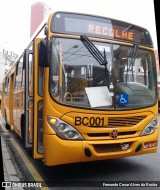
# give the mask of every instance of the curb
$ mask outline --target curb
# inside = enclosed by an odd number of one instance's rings
[[[5,128],[4,126],[4,122],[2,122],[3,119],[0,114],[0,123],[1,141],[2,158],[3,166],[4,178],[4,182],[2,182],[2,187],[5,187],[6,190],[22,190],[25,188],[19,187],[14,187],[14,183],[20,183],[20,177],[19,179],[18,174],[12,160],[11,153],[9,147],[7,145],[7,138],[9,138],[10,137],[8,132]]]

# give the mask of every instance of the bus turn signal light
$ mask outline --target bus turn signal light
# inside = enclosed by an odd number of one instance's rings
[[[50,118],[49,121],[50,124],[54,124],[57,123],[58,120],[55,118]]]

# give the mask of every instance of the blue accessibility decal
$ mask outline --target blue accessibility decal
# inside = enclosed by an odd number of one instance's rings
[[[128,94],[119,94],[119,104],[122,105],[128,104]]]

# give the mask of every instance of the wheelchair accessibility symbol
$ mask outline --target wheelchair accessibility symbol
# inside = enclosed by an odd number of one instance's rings
[[[122,105],[128,104],[128,94],[119,94],[119,104]]]

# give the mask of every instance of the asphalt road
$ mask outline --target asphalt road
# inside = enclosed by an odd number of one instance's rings
[[[151,154],[139,156],[125,158],[94,162],[67,165],[63,166],[49,167],[44,167],[40,161],[37,166],[39,172],[43,177],[46,182],[59,181],[59,184],[65,185],[64,181],[68,182],[66,186],[69,185],[73,186],[72,181],[76,181],[79,186],[93,186],[91,187],[75,187],[65,188],[66,189],[99,189],[103,187],[103,182],[107,183],[117,183],[118,187],[104,187],[104,189],[142,189],[144,187],[129,187],[125,186],[124,188],[120,187],[119,185],[128,184],[134,183],[138,185],[144,182],[145,184],[150,183],[150,185],[154,185],[155,180],[160,184],[160,145],[158,151],[156,154]],[[160,189],[160,187],[155,187],[151,186],[149,187],[145,187],[145,189]],[[60,187],[56,189],[63,189],[65,187]]]
[[[28,156],[25,150],[24,151],[29,159],[45,182],[49,187],[49,189],[60,190],[76,190],[74,189],[80,190],[91,189],[95,190],[100,189],[114,190],[121,189],[131,190],[144,189],[148,190],[153,189],[160,189],[160,186],[156,188],[156,184],[160,184],[160,140],[157,153],[124,158],[101,161],[85,163],[72,164],[50,167],[44,166],[42,161],[33,160],[32,158]],[[30,174],[27,174],[26,169],[23,162],[17,152],[13,147],[12,154],[21,172],[26,176],[26,180],[30,180]],[[14,139],[19,145],[23,150],[23,147],[20,140],[14,133],[9,131],[7,137],[7,142],[11,149],[12,148],[11,139]],[[138,185],[143,185],[142,184],[146,186],[141,187]],[[109,186],[114,185],[116,186]]]

